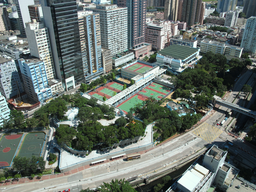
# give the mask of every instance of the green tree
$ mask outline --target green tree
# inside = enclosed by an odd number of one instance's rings
[[[240,12],[239,14],[239,18],[245,18],[246,16],[247,15],[243,12]]]
[[[106,84],[107,82],[107,81],[104,77],[103,83]]]
[[[243,87],[243,91],[248,94],[249,93],[251,93],[252,89],[252,87],[250,85],[246,84],[244,84]]]
[[[49,156],[49,161],[55,161],[57,157],[54,153],[50,153]]]
[[[126,86],[128,85],[124,84],[123,89],[124,90],[128,87]]]
[[[112,79],[114,80],[116,78],[115,73],[112,72]]]
[[[38,122],[36,118],[33,117],[31,118],[26,119],[26,123],[27,127],[33,129],[37,126]]]
[[[85,92],[87,91],[87,84],[81,83],[79,90],[84,93]]]
[[[58,144],[62,145],[62,143],[64,143],[69,146],[71,146],[71,143],[73,139],[76,135],[76,131],[72,128],[68,127],[70,126],[64,125],[60,125],[56,131],[56,135],[55,136],[57,140]]]
[[[114,90],[113,95],[114,96],[117,94]]]
[[[105,182],[102,184],[98,190],[101,192],[109,192],[107,191],[112,192],[136,192],[136,190],[131,186],[129,182],[124,180],[125,179],[118,180],[114,179],[116,180],[113,180],[109,183],[105,183]]]
[[[132,86],[135,82],[132,78],[131,83]]]
[[[105,95],[104,94],[103,101],[106,101],[107,99]]]
[[[93,109],[90,107],[84,107],[80,108],[77,117],[78,115],[79,120],[80,120],[84,122],[91,119],[91,117],[93,114]]]
[[[119,127],[124,127],[127,123],[127,121],[123,116],[119,118],[115,121],[116,126],[117,124],[118,126]]]
[[[25,123],[24,118],[24,116],[22,112],[20,111],[15,110],[11,110],[10,114],[10,118],[13,120],[14,124],[15,127],[18,128],[24,128],[24,121]]]
[[[7,179],[3,176],[1,177],[0,178],[0,182],[3,182]]]

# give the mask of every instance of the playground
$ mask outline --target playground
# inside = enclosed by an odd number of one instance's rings
[[[125,112],[127,114],[130,110],[130,109],[134,107],[138,104],[140,104],[144,101],[150,97],[152,97],[156,99],[157,100],[159,100],[172,91],[168,88],[162,85],[155,83],[151,83],[150,85],[143,89],[138,93],[134,95],[117,106],[119,108]]]
[[[33,156],[37,156],[39,157],[41,155],[42,149],[44,145],[45,139],[45,133],[43,132],[38,132],[36,133],[28,133],[25,137],[22,145],[18,155],[20,157],[24,157],[31,158]]]
[[[144,73],[154,67],[152,67],[152,66],[137,62],[138,63],[134,63],[133,65],[127,67],[126,69],[130,70],[134,72],[140,73]]]
[[[20,144],[21,140],[23,134],[18,134],[14,135],[4,135],[0,140],[0,167],[10,166],[15,155],[16,151]]]
[[[123,89],[123,85],[119,83],[115,82],[110,82],[105,85],[104,85],[89,93],[89,95],[91,95],[96,98],[102,101],[103,101],[104,95],[106,98],[106,100],[112,97],[116,94],[122,91]]]

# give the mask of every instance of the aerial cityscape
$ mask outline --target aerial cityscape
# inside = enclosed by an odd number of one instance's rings
[[[0,0],[0,188],[0,192],[67,192],[215,192],[247,192],[256,191],[256,0]]]

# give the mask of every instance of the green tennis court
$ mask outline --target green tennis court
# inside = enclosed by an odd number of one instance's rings
[[[18,155],[20,157],[24,157],[31,158],[33,156],[37,156],[39,157],[42,152],[42,150],[45,140],[45,133],[43,132],[39,132],[35,133],[28,133],[25,137],[22,145]]]
[[[136,72],[141,73],[143,73],[149,70],[150,69],[152,68],[150,67],[144,66],[144,67],[136,71]]]
[[[96,93],[92,95],[94,97],[102,101],[103,101],[103,96],[99,95]],[[106,99],[107,101],[107,98]]]
[[[123,85],[115,83],[114,83],[111,85],[109,86],[112,87],[121,91],[123,90]]]
[[[142,90],[147,92],[144,92],[140,91],[139,93],[148,97],[152,97],[156,99],[156,100],[160,100],[162,98],[158,98],[158,96],[164,97],[164,95],[154,91],[150,90],[146,88]]]
[[[111,90],[107,88],[105,88],[100,91],[101,92],[110,96],[113,96],[114,95],[114,91]]]
[[[127,68],[128,69],[132,71],[133,71],[143,66],[144,65],[139,64],[135,64]]]
[[[143,103],[143,100],[140,100],[138,97],[138,95],[136,95],[130,99],[129,98],[126,102],[119,106],[120,109],[124,111],[129,112],[131,108],[135,107],[138,103]]]
[[[2,136],[1,140],[0,141],[0,167],[10,166],[13,159],[15,155],[17,149],[20,143],[22,136],[22,134],[17,134],[15,135],[6,135]]]
[[[170,91],[170,89],[162,85],[155,83],[152,84],[155,86],[151,86],[150,84],[149,88],[156,90],[160,92],[168,94]]]

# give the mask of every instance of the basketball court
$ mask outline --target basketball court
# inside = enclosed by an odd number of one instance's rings
[[[16,151],[19,145],[20,145],[21,139],[23,134],[18,134],[14,135],[4,135],[0,140],[0,167],[10,166],[13,159],[16,153]]]
[[[45,133],[43,132],[38,132],[36,133],[28,133],[25,137],[22,145],[18,155],[19,157],[23,157],[32,158],[30,157],[35,156],[39,157],[42,151],[43,145],[44,147],[45,137]]]

